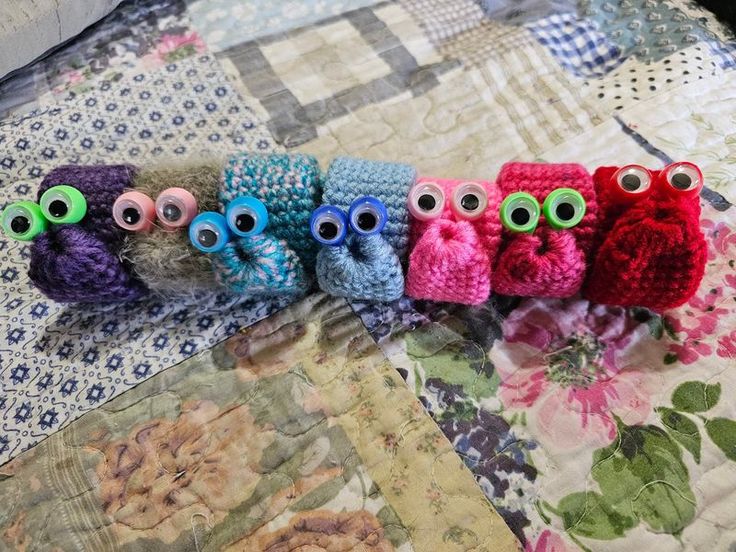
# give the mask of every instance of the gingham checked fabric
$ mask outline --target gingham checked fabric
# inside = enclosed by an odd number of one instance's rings
[[[561,65],[576,75],[582,77],[598,77],[606,74],[620,65],[625,60],[621,48],[610,40],[605,34],[599,31],[591,21],[579,19],[574,13],[556,14],[526,25],[541,44],[548,48]]]
[[[736,68],[736,43],[732,42],[725,43],[725,44],[715,40],[711,40],[706,42],[710,48],[711,52],[719,61],[720,68],[726,70]]]

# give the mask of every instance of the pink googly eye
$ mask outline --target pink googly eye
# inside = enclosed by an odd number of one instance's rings
[[[197,214],[198,209],[196,200],[190,192],[184,189],[176,187],[172,187],[161,192],[158,196],[155,203],[155,210],[161,225],[168,230],[173,230],[187,226],[194,218]]]
[[[113,206],[113,217],[118,226],[126,230],[134,232],[145,232],[151,230],[156,217],[156,212],[155,205],[152,199],[143,193],[136,191],[131,191],[125,193],[118,197]]]
[[[483,186],[476,182],[464,182],[455,188],[452,195],[451,206],[458,217],[467,220],[472,220],[482,216],[488,204],[487,192]]]
[[[434,219],[440,216],[444,210],[445,202],[445,197],[443,189],[436,182],[421,182],[413,187],[409,193],[408,202],[408,209],[412,216],[417,220],[426,221]]]

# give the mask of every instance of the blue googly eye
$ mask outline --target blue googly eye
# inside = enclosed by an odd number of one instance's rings
[[[219,213],[211,212],[204,212],[195,217],[190,224],[188,232],[190,240],[193,246],[204,253],[213,253],[222,250],[228,242],[230,238],[230,232],[225,217]]]
[[[251,236],[263,233],[268,223],[268,214],[265,205],[257,199],[252,197],[239,197],[229,203],[227,207],[225,216],[229,227],[233,234],[243,237]]]
[[[357,234],[365,236],[377,234],[381,232],[385,226],[388,218],[387,210],[381,201],[371,196],[363,196],[353,201],[350,208],[348,217],[351,229]]]
[[[310,221],[310,227],[312,235],[316,241],[324,245],[331,246],[338,246],[344,241],[347,231],[347,218],[343,211],[335,207],[327,205],[323,205],[315,210],[312,214]]]

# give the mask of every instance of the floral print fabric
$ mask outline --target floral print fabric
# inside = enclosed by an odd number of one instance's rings
[[[688,304],[659,316],[645,309],[598,306],[578,298],[555,300],[497,298],[479,308],[401,301],[388,306],[354,305],[372,334],[443,430],[500,514],[529,551],[614,550],[623,545],[635,549],[647,541],[662,549],[678,549],[678,540],[691,550],[725,550],[736,537],[731,515],[723,505],[736,490],[733,472],[736,455],[736,403],[727,391],[734,385],[734,329],[736,325],[736,213],[732,207],[721,213],[705,202],[702,225],[710,247],[706,276],[698,293]]]
[[[386,552],[393,551],[490,549],[502,551],[519,550],[517,541],[481,493],[447,441],[403,383],[343,300],[316,295],[238,334],[209,351],[155,377],[77,421],[0,469],[0,495],[11,500],[0,501],[0,547],[11,549],[167,550],[171,549],[274,551],[295,549]]]

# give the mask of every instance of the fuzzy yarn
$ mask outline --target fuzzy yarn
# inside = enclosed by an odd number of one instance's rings
[[[51,225],[47,232],[37,237],[31,245],[29,275],[34,284],[51,299],[60,302],[104,302],[127,301],[139,298],[145,293],[145,287],[131,275],[129,265],[121,260],[119,255],[125,233],[113,222],[112,207],[116,198],[130,185],[136,170],[132,167],[124,165],[62,166],[51,171],[42,181],[38,193],[38,199],[48,189],[57,185],[66,184],[76,188],[86,197],[87,211],[82,221],[73,225]]]
[[[317,160],[312,156],[301,154],[270,154],[240,153],[230,157],[223,171],[223,184],[218,194],[221,210],[231,201],[240,196],[251,196],[263,202],[269,213],[269,222],[266,232],[278,239],[285,240],[301,259],[307,271],[313,272],[318,245],[311,237],[309,221],[312,212],[319,204],[321,197],[321,174]]]
[[[149,232],[130,232],[126,236],[121,255],[132,263],[134,273],[152,292],[165,296],[193,296],[219,287],[212,270],[211,256],[200,251],[192,245],[185,229],[170,231],[156,226]],[[133,181],[134,188],[154,200],[165,189],[176,186],[187,190],[195,197],[199,211],[217,210],[218,205],[217,196],[221,178],[222,164],[214,161],[202,161],[182,166],[167,166],[141,169]]]
[[[700,228],[700,205],[698,197],[672,196],[657,187],[660,171],[652,171],[654,189],[650,196],[628,206],[615,202],[611,193],[612,178],[618,167],[602,167],[595,172],[594,179],[602,214],[602,226],[601,243],[595,255],[583,292],[584,297],[599,303],[627,306],[640,306],[660,311],[681,305],[696,293],[704,274],[707,257],[707,244]]]
[[[222,251],[212,255],[212,262],[216,279],[222,285],[236,293],[253,297],[296,296],[304,295],[308,289],[308,282],[300,259],[284,240],[280,240],[264,234],[254,236],[233,238]]]
[[[399,299],[404,293],[404,278],[401,263],[390,244],[379,235],[361,236],[350,234],[343,245],[338,247],[323,247],[317,255],[317,275],[319,288],[331,295],[353,299],[385,302]]]
[[[428,178],[418,178],[417,185],[430,181],[441,187],[446,198],[443,213],[437,218],[429,221],[411,220],[411,250],[406,281],[406,295],[415,298],[474,305],[484,303],[490,295],[492,270],[501,240],[501,224],[499,216],[500,192],[496,186],[484,181],[475,181],[486,190],[489,204],[480,218],[465,220],[457,216],[451,207],[450,199],[455,188],[468,181]]]
[[[586,214],[577,226],[569,229],[555,229],[549,226],[542,215],[533,235],[514,233],[504,228],[502,235],[503,240],[492,283],[495,292],[506,295],[562,298],[571,296],[578,292],[584,282],[587,265],[592,249],[597,227],[598,207],[592,178],[583,166],[576,164],[508,163],[502,168],[496,181],[504,197],[512,193],[521,191],[531,194],[542,205],[547,195],[557,188],[571,188],[578,191],[586,201]]]

